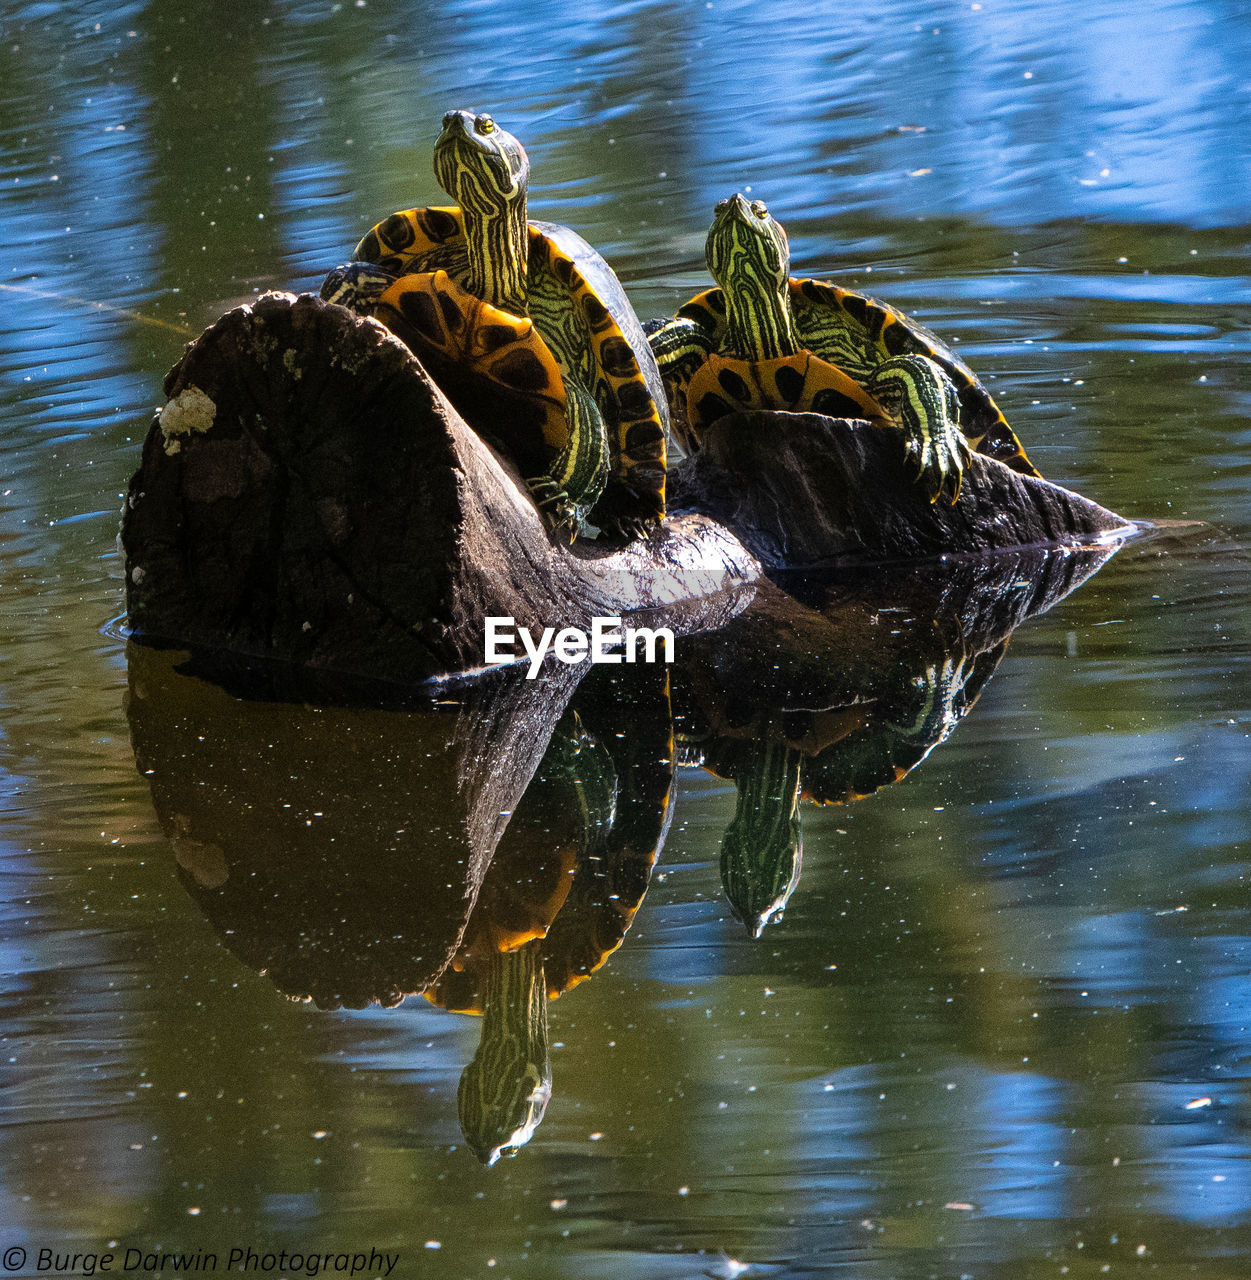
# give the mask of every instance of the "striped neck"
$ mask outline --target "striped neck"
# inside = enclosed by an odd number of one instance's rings
[[[463,1134],[479,1159],[488,1166],[526,1143],[541,1121],[551,1093],[546,979],[544,975],[542,939],[536,938],[509,952],[491,954],[487,960],[483,998],[483,1025],[478,1050],[472,1062],[463,1070],[458,1089],[458,1112]]]
[[[789,247],[784,228],[771,217],[762,201],[749,202],[743,194],[736,194],[717,205],[705,246],[705,258],[711,274],[722,290],[726,311],[725,355],[748,360],[767,360],[797,355],[802,349],[790,307],[789,284]]]
[[[464,224],[468,261],[465,287],[474,296],[509,313],[520,316],[528,316],[527,291],[529,242],[526,201],[523,197],[510,202],[504,209],[486,214],[476,210],[464,209]]]
[[[773,282],[757,279],[744,270],[723,289],[727,321],[726,354],[750,360],[768,360],[797,354],[802,348],[789,303],[789,286],[785,281],[778,287]]]
[[[736,917],[745,924],[752,937],[758,937],[769,922],[779,918],[797,884],[802,866],[802,835],[798,805],[801,786],[803,754],[782,741],[770,738],[751,744],[734,779],[738,793],[735,815],[723,838],[721,864],[722,885]]]

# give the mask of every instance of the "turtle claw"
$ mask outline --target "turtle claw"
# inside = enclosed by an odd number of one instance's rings
[[[645,537],[654,525],[645,518],[621,516],[604,522],[600,527],[603,534],[612,541],[631,542]]]
[[[938,441],[928,434],[920,432],[908,439],[905,447],[907,455],[915,462],[914,478],[923,488],[931,504],[936,503],[941,496],[954,505],[958,499],[962,488],[963,471],[971,456],[967,443],[958,431],[944,432]]]
[[[525,484],[546,523],[548,523],[554,536],[571,544],[576,540],[580,524],[578,512],[566,493],[548,476],[528,477]]]
[[[636,490],[618,477],[610,477],[604,492],[590,513],[590,522],[598,528],[605,537],[613,541],[630,542],[646,536],[663,518],[663,506],[654,495],[650,496],[653,507],[648,512],[649,495]]]

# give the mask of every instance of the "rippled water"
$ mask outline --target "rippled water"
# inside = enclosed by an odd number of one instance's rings
[[[0,600],[0,941],[8,976],[0,1001],[0,1248],[72,1250],[208,1250],[399,1251],[398,1276],[997,1276],[1244,1275],[1251,1234],[1247,865],[1251,708],[1246,592],[1251,501],[1248,358],[1251,22],[1241,4],[1065,5],[1058,3],[906,4],[853,12],[791,4],[272,3],[8,6],[0,14]],[[702,239],[715,200],[748,186],[787,225],[797,265],[896,302],[953,342],[989,383],[1042,472],[1135,519],[1180,522],[1127,546],[1080,589],[1019,629],[965,720],[902,781],[850,806],[804,807],[804,874],[782,920],[752,942],[721,893],[719,844],[736,808],[732,783],[690,765],[678,771],[669,836],[629,934],[601,970],[550,1005],[553,1101],[519,1157],[484,1170],[464,1147],[455,1090],[483,1023],[410,999],[396,1010],[328,1011],[289,1001],[197,903],[194,856],[172,847],[130,746],[125,645],[105,625],[123,609],[117,513],[165,373],[187,340],[228,307],[270,287],[311,288],[382,214],[439,197],[428,164],[438,118],[451,106],[488,108],[529,146],[533,215],[571,223],[614,262],[641,316],[667,313],[704,283]],[[315,819],[337,774],[302,772],[282,799]],[[323,709],[315,726],[365,732],[363,714]],[[256,742],[279,723],[252,707]]]

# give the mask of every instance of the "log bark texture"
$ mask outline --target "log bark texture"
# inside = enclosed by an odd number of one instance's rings
[[[852,561],[910,560],[944,554],[981,553],[1032,546],[1092,543],[1126,537],[1133,529],[1122,517],[1075,493],[1048,482],[1014,472],[1001,463],[977,453],[966,470],[958,502],[928,502],[904,453],[902,434],[861,422],[810,414],[758,413],[734,414],[711,424],[700,452],[683,464],[674,478],[674,505],[705,513],[730,529],[768,569],[808,568]]]

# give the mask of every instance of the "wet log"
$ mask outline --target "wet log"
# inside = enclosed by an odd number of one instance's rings
[[[486,617],[507,616],[528,629],[587,627],[593,617],[626,615],[686,633],[719,627],[749,600],[762,571],[867,559],[884,560],[1124,536],[1126,522],[1083,498],[975,458],[958,504],[928,504],[908,473],[898,434],[816,415],[742,414],[715,424],[701,453],[673,468],[670,520],[645,539],[618,548],[583,539],[570,548],[551,539],[513,468],[484,441],[491,414],[508,415],[507,403],[488,405],[485,423],[459,400],[475,432],[407,347],[378,323],[311,296],[270,294],[223,317],[190,345],[165,382],[166,404],[153,420],[122,524],[130,626],[142,638],[290,662],[296,666],[407,682],[482,665]]]

